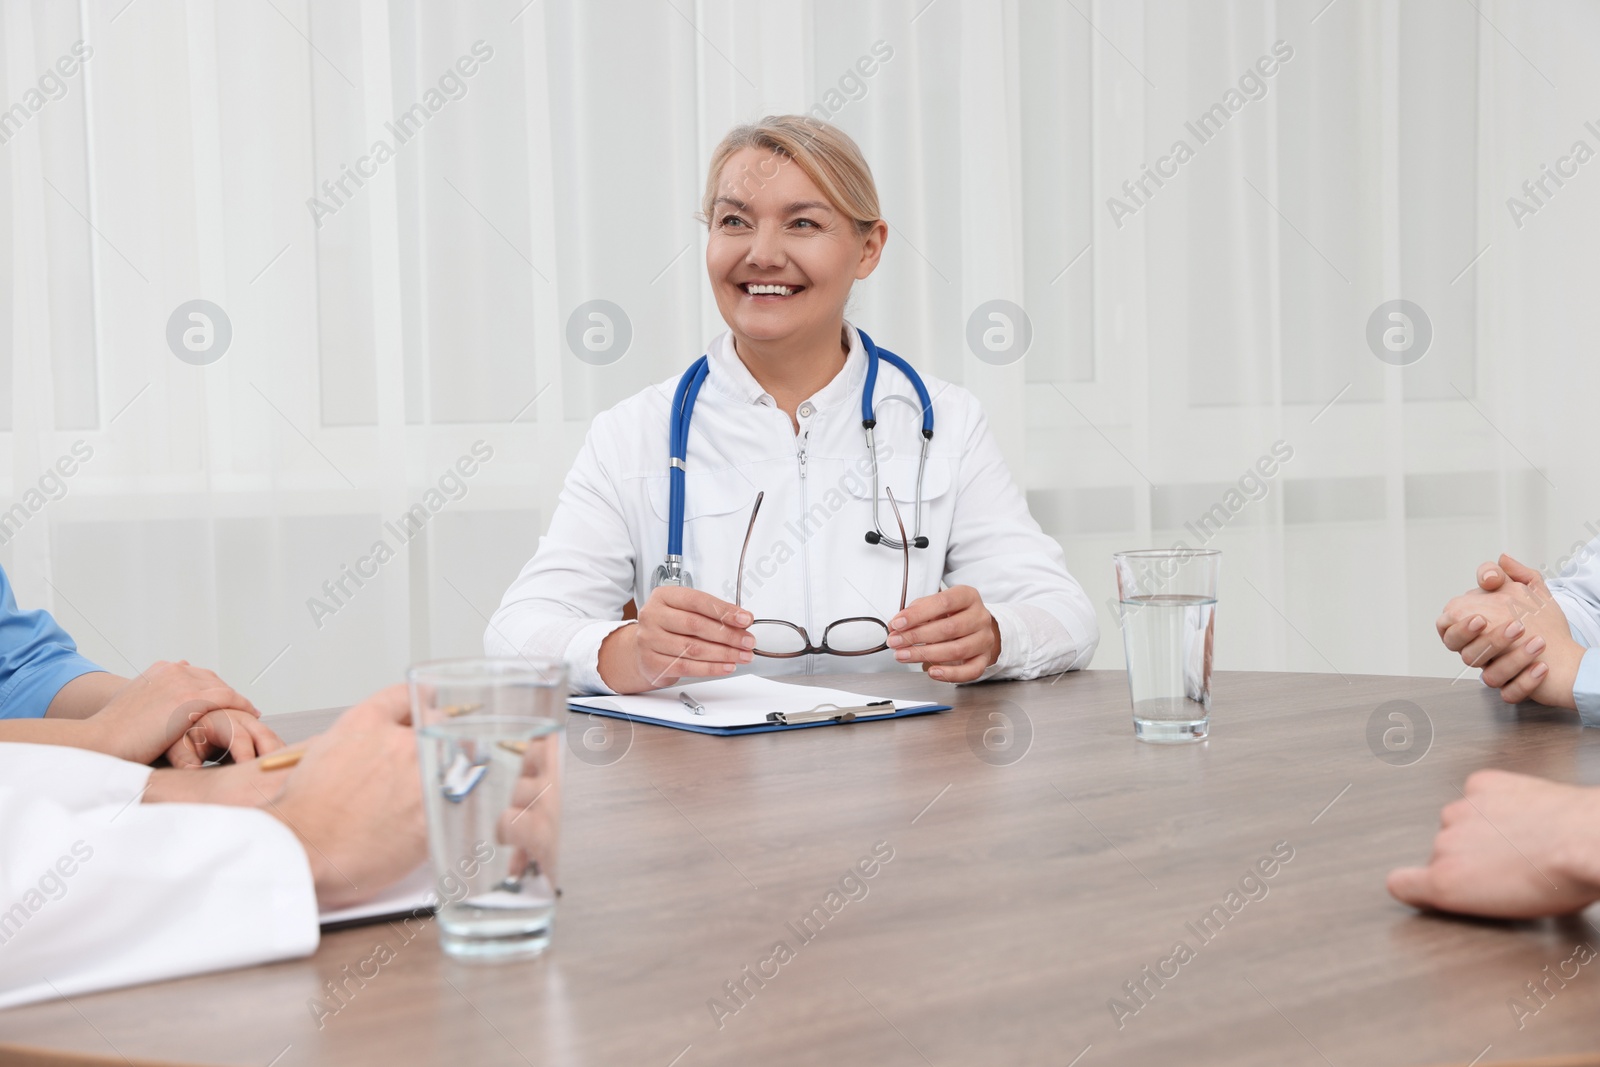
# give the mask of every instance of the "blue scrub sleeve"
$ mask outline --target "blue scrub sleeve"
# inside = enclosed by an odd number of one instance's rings
[[[72,639],[45,610],[20,611],[4,571],[0,567],[0,718],[42,718],[55,696],[66,683],[79,676],[104,669],[79,654]]]

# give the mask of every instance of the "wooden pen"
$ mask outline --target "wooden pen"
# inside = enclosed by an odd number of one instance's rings
[[[306,752],[302,746],[282,750],[260,758],[257,762],[260,771],[272,771],[294,767],[300,762]],[[499,742],[501,748],[519,755],[525,753],[528,744],[527,740],[503,740]],[[458,711],[453,708],[446,709],[449,714],[458,715],[475,709],[481,705],[470,705]]]
[[[292,767],[298,764],[305,753],[305,748],[290,748],[262,757],[257,761],[260,771],[272,771]]]
[[[298,764],[305,753],[305,748],[288,748],[261,758],[257,761],[260,771],[272,771],[289,768]],[[525,754],[528,742],[524,740],[503,740],[498,743],[501,748],[518,755]]]

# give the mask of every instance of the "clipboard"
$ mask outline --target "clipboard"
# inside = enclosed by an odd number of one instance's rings
[[[438,904],[437,888],[431,863],[426,861],[405,878],[367,901],[332,911],[324,910],[319,913],[319,924],[323,934],[358,926],[432,916]]]
[[[847,691],[789,684],[757,675],[745,675],[675,686],[645,694],[625,696],[591,696],[570,698],[569,710],[717,736],[732,736],[897,719],[950,710],[950,705],[874,697]]]

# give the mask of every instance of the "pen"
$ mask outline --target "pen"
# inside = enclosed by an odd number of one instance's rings
[[[299,763],[305,752],[304,748],[290,748],[261,758],[257,763],[261,771],[270,771],[292,767]]]
[[[302,747],[284,750],[261,758],[257,761],[259,769],[263,771],[271,771],[293,767],[300,762],[305,751]],[[504,740],[499,742],[501,748],[518,755],[525,753],[528,742],[519,740]]]
[[[706,714],[706,710],[703,704],[696,700],[685,691],[680,691],[680,701],[697,715],[702,715]]]

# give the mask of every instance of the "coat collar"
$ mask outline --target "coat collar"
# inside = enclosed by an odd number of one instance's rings
[[[707,351],[711,370],[706,382],[718,392],[738,403],[775,407],[775,399],[764,390],[736,353],[732,331],[726,331],[713,340]],[[850,349],[843,367],[837,375],[807,400],[819,411],[827,411],[847,404],[858,403],[867,363],[867,357],[857,330],[846,321],[845,329],[850,341]]]

